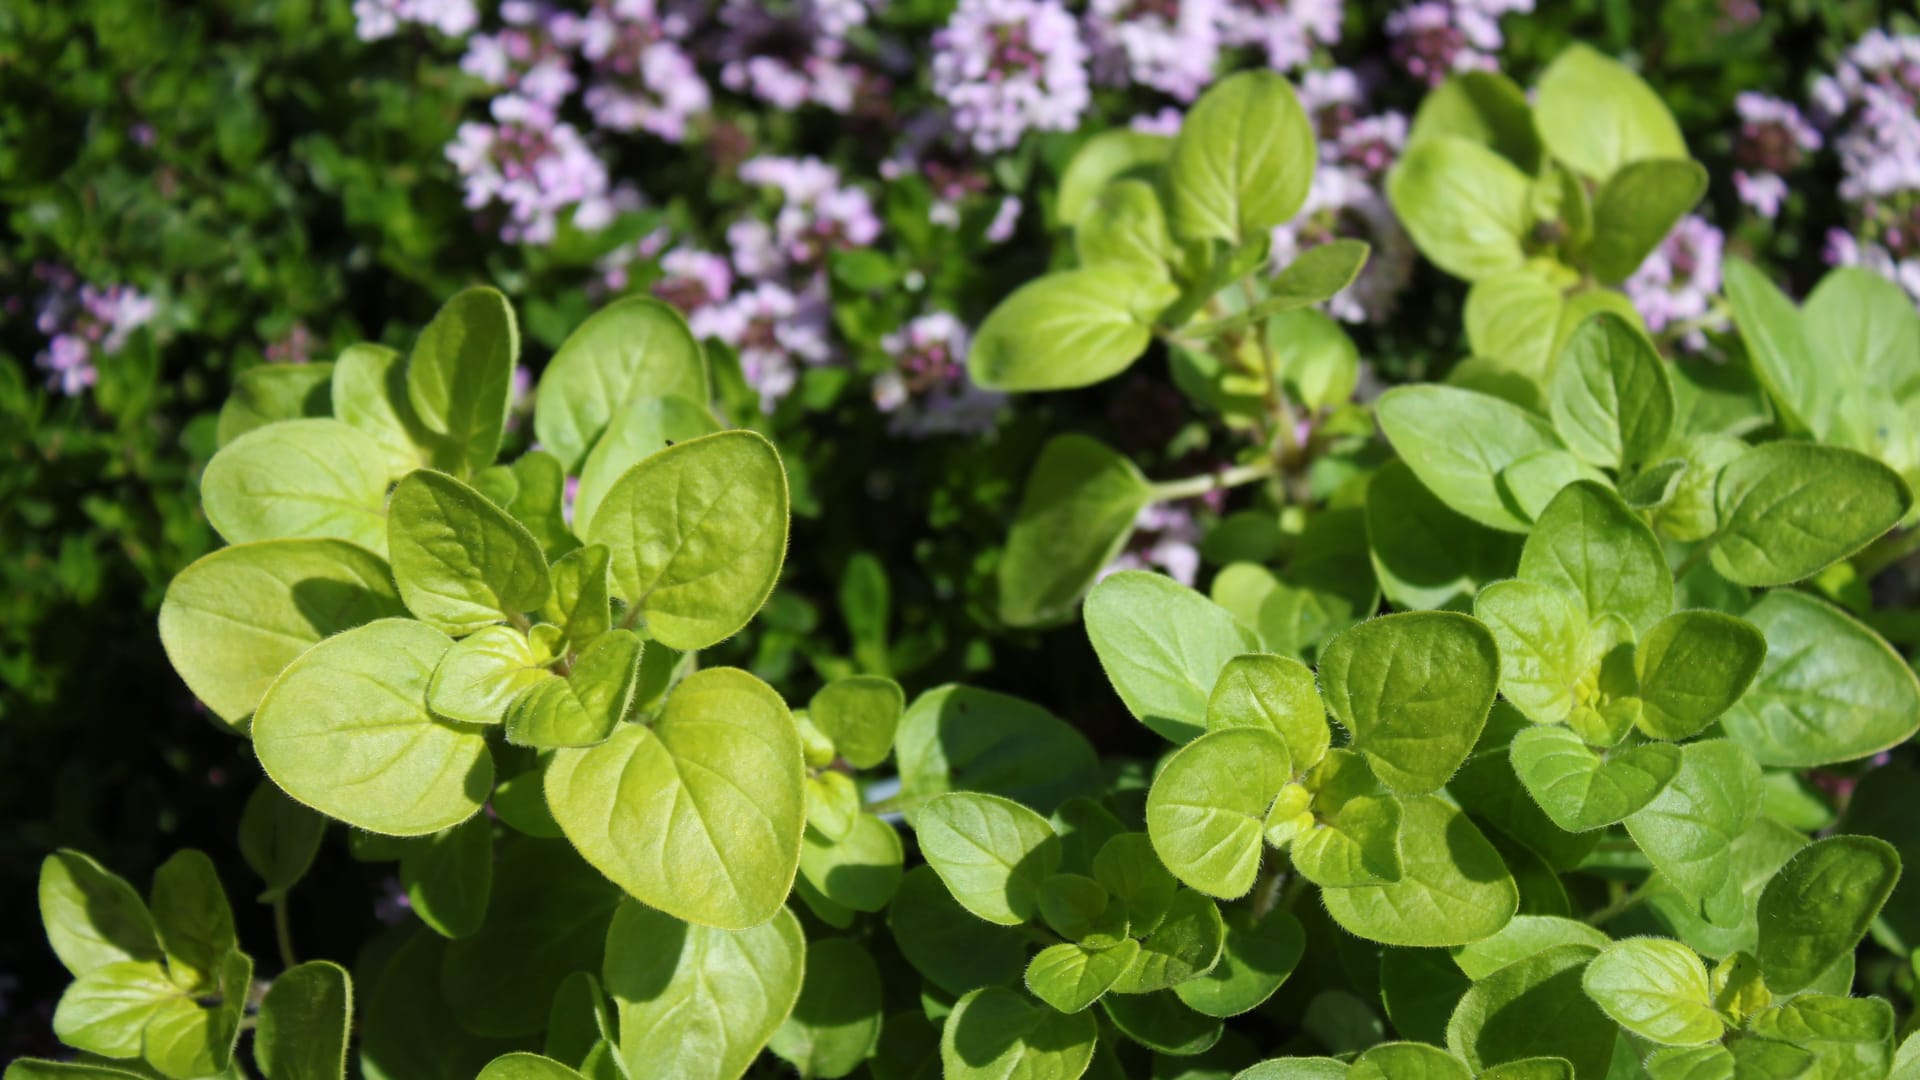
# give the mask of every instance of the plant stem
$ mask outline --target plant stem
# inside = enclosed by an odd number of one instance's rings
[[[1674,571],[1673,577],[1676,582],[1681,580],[1707,557],[1717,542],[1719,534],[1715,533],[1699,543]]]
[[[289,917],[287,896],[283,893],[273,901],[273,914],[279,952],[284,967],[288,969],[295,967],[298,963],[293,945]]]
[[[1644,886],[1632,890],[1608,905],[1590,914],[1584,921],[1588,924],[1597,927],[1639,905],[1646,897]]]
[[[1276,466],[1269,458],[1251,463],[1235,466],[1216,472],[1174,481],[1163,482],[1153,486],[1153,501],[1169,501],[1201,496],[1210,492],[1260,481],[1274,474]]]

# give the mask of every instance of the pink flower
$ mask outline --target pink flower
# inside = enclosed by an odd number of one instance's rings
[[[1659,333],[1678,324],[1694,323],[1707,317],[1720,288],[1724,234],[1701,216],[1693,215],[1683,218],[1622,286],[1651,332]],[[1696,326],[1688,328],[1679,340],[1686,349],[1697,351],[1706,347],[1705,333]]]
[[[1182,101],[1192,101],[1213,78],[1221,47],[1220,27],[1224,13],[1220,0],[1091,0],[1085,22],[1093,59],[1093,72],[1101,82],[1121,87],[1133,82],[1156,89]]]
[[[933,36],[932,81],[935,94],[950,105],[953,127],[968,138],[977,151],[988,154],[1013,148],[1028,130],[1065,131],[1074,129],[1090,103],[1086,51],[1074,19],[1057,0],[961,0],[947,24]]]
[[[987,435],[995,429],[999,411],[1006,401],[1005,395],[975,387],[966,375],[964,361],[971,338],[965,326],[948,312],[934,312],[918,317],[882,339],[882,348],[894,359],[895,367],[874,377],[872,392],[877,409],[890,414],[889,428],[893,433],[917,438],[945,434]]]

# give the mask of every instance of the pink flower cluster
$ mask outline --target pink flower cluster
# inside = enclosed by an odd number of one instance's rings
[[[1533,11],[1533,0],[1422,0],[1391,15],[1385,24],[1393,55],[1408,73],[1434,87],[1456,72],[1498,69],[1496,54],[1505,42],[1498,22],[1504,14]]]
[[[842,113],[852,112],[868,74],[848,58],[847,34],[867,21],[868,12],[865,0],[803,0],[779,12],[759,0],[726,0],[717,17],[725,30],[718,47],[721,83],[727,88],[789,111],[811,103]]]
[[[1405,144],[1408,124],[1404,115],[1391,111],[1368,115],[1366,94],[1358,76],[1347,68],[1307,72],[1301,80],[1300,99],[1316,126],[1320,139],[1318,167],[1305,205],[1294,220],[1272,231],[1272,257],[1277,267],[1292,262],[1304,250],[1340,237],[1365,240],[1372,251],[1359,279],[1328,302],[1328,312],[1346,323],[1381,322],[1390,317],[1411,275],[1415,250],[1382,192],[1382,178]]]
[[[1682,347],[1696,352],[1706,348],[1705,323],[1712,313],[1714,300],[1720,291],[1724,233],[1698,214],[1683,218],[1622,286],[1651,333],[1676,333]]]
[[[1013,148],[1027,131],[1067,131],[1076,128],[1090,101],[1087,51],[1074,18],[1058,0],[961,0],[951,19],[933,38],[932,81],[935,94],[950,106],[953,126],[979,153],[988,154]]]
[[[614,188],[604,165],[573,126],[558,120],[553,107],[530,98],[506,93],[489,104],[494,123],[468,122],[461,124],[445,155],[463,177],[465,206],[498,218],[499,235],[506,243],[550,244],[563,220],[588,231],[608,225],[619,211],[638,207],[638,194],[629,188]]]
[[[1743,91],[1734,102],[1742,123],[1733,152],[1738,167],[1732,178],[1741,201],[1768,220],[1777,217],[1788,192],[1785,176],[1799,169],[1808,154],[1821,148],[1821,135],[1793,104],[1764,94]]]
[[[1193,586],[1197,580],[1201,559],[1199,546],[1203,533],[1189,503],[1151,503],[1140,511],[1134,523],[1134,531],[1125,549],[1101,571],[1101,578],[1122,570],[1160,570],[1185,586]]]
[[[356,22],[356,34],[363,41],[371,42],[394,36],[405,26],[425,26],[447,37],[458,37],[467,34],[477,25],[478,17],[472,0],[354,0],[352,9]]]
[[[1227,0],[1221,15],[1223,41],[1230,46],[1258,48],[1264,52],[1267,65],[1275,70],[1288,71],[1308,65],[1316,49],[1338,43],[1345,10],[1343,0]]]
[[[67,396],[75,396],[97,382],[99,361],[119,354],[135,331],[152,321],[158,309],[154,300],[128,286],[114,285],[101,288],[79,282],[71,270],[43,264],[35,267],[34,274],[46,287],[38,307],[35,326],[49,339],[47,347],[36,358],[37,365],[46,372],[48,386]]]
[[[977,388],[966,375],[964,363],[971,337],[964,324],[948,312],[936,311],[915,318],[899,330],[882,338],[882,347],[895,362],[895,367],[873,378],[872,393],[877,409],[890,414],[890,431],[916,438],[942,434],[988,434],[996,428],[998,413],[1006,400],[1004,394]]]
[[[1812,93],[1815,115],[1838,133],[1831,139],[1843,172],[1838,194],[1848,202],[1856,220],[1852,232],[1835,229],[1828,236],[1827,255],[1832,262],[1867,267],[1895,281],[1920,303],[1920,35],[1895,36],[1880,29],[1868,32],[1845,53],[1833,74],[1817,80]]]

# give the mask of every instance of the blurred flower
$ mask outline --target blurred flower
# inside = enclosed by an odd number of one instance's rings
[[[1735,105],[1742,122],[1733,153],[1739,167],[1732,178],[1741,201],[1768,220],[1777,217],[1788,190],[1783,176],[1800,168],[1807,153],[1820,149],[1822,138],[1796,106],[1781,99],[1754,92],[1743,92],[1736,97]]]
[[[1100,572],[1101,578],[1122,570],[1161,570],[1180,583],[1192,587],[1196,582],[1201,559],[1199,545],[1202,535],[1192,509],[1185,502],[1150,503],[1140,511],[1134,522],[1134,530],[1124,550]]]
[[[551,106],[515,95],[502,95],[490,104],[495,123],[461,123],[454,142],[446,148],[446,157],[462,175],[466,206],[477,211],[493,207],[505,214],[500,226],[501,239],[509,243],[547,244],[555,237],[562,215],[570,215],[574,224],[589,230],[610,223],[616,212],[637,203],[637,196],[628,191],[610,189],[606,166],[592,153],[574,126],[558,121]]]
[[[991,244],[1002,244],[1012,237],[1017,226],[1023,209],[1023,202],[1018,196],[1008,195],[1003,198],[993,218],[984,233],[984,238]]]
[[[363,41],[371,42],[395,35],[405,25],[419,25],[429,27],[448,37],[460,37],[468,33],[477,25],[478,19],[472,0],[354,0],[352,8],[356,23],[356,35]]]
[[[1408,73],[1434,87],[1453,73],[1472,70],[1498,70],[1497,52],[1505,42],[1499,27],[1499,17],[1510,12],[1532,12],[1534,0],[1423,0],[1390,15],[1385,24],[1393,55]]]
[[[567,26],[567,35],[591,66],[594,75],[582,100],[599,126],[619,132],[644,131],[673,143],[685,140],[690,121],[711,110],[709,88],[680,44],[690,31],[684,14],[662,11],[656,0],[599,0],[586,15],[573,19]]]
[[[1221,16],[1223,38],[1231,46],[1257,47],[1265,51],[1268,67],[1286,72],[1304,66],[1311,58],[1315,47],[1336,43],[1340,39],[1344,0],[1227,0]]]
[[[394,926],[405,921],[412,913],[411,900],[404,886],[396,875],[389,875],[380,882],[380,890],[374,901],[374,915],[383,925]]]
[[[1720,288],[1724,233],[1702,217],[1692,214],[1682,219],[1622,286],[1651,332],[1682,330],[1678,340],[1684,348],[1695,352],[1705,348],[1704,322],[1712,310],[1712,303]]]
[[[833,353],[830,337],[831,306],[823,288],[799,295],[778,284],[767,281],[741,293],[726,302],[698,309],[690,317],[690,325],[696,336],[715,338],[737,350],[744,379],[760,396],[762,408],[770,411],[796,384],[800,367],[827,363]]]
[[[860,68],[846,59],[846,34],[867,20],[867,5],[859,0],[807,0],[777,7],[758,0],[726,0],[717,16],[724,30],[717,48],[722,85],[789,111],[811,102],[845,114],[853,109],[864,76]]]
[[[662,276],[651,286],[654,294],[687,315],[725,301],[732,289],[733,273],[725,257],[694,248],[680,247],[667,252],[661,259]]]
[[[1814,111],[1821,120],[1839,130],[1831,142],[1840,160],[1842,178],[1838,189],[1853,218],[1851,235],[1828,235],[1827,252],[1830,262],[1867,267],[1897,282],[1920,303],[1920,35],[1895,36],[1878,29],[1869,31],[1845,53],[1832,75],[1817,79],[1812,92]]]
[[[296,322],[284,336],[269,344],[265,350],[265,356],[268,362],[298,364],[308,363],[315,347],[322,342],[313,335],[304,322]]]
[[[1181,101],[1191,101],[1212,80],[1221,45],[1220,26],[1224,13],[1220,0],[1091,0],[1085,22],[1095,78],[1104,83],[1124,87],[1131,82],[1157,89]]]
[[[157,312],[157,302],[137,290],[119,284],[100,288],[80,282],[70,269],[41,263],[34,268],[34,275],[48,287],[41,297],[36,317],[36,328],[49,339],[47,348],[36,357],[36,364],[48,373],[48,386],[67,396],[74,396],[97,382],[97,362],[120,353],[136,330],[152,321]]]
[[[781,273],[807,273],[821,268],[831,250],[868,246],[878,239],[882,227],[867,192],[860,188],[842,184],[840,170],[813,157],[799,158],[768,156],[749,160],[739,169],[742,181],[779,191],[782,204],[770,226],[751,218],[736,222],[727,232],[737,270],[748,278],[765,278]]]
[[[550,107],[556,107],[577,87],[566,42],[573,17],[547,5],[526,0],[504,0],[499,11],[505,26],[495,34],[472,35],[460,64],[463,70],[495,87]]]
[[[951,107],[953,125],[982,154],[1013,148],[1028,130],[1067,131],[1077,126],[1090,101],[1086,51],[1074,19],[1057,0],[961,0],[948,23],[933,36],[932,79],[935,94]]]
[[[875,406],[890,415],[889,430],[916,438],[942,434],[988,434],[996,428],[998,410],[1006,403],[1006,395],[978,388],[968,379],[963,362],[971,339],[965,326],[948,312],[934,312],[915,318],[899,330],[882,337],[882,347],[895,361],[895,367],[874,377],[872,390]]]
[[[1177,135],[1184,118],[1184,113],[1179,108],[1168,106],[1156,112],[1138,114],[1131,119],[1128,126],[1133,130],[1153,134],[1169,136]]]

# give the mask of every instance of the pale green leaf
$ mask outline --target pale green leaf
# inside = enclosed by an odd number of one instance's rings
[[[1515,735],[1511,749],[1513,765],[1522,782],[1557,826],[1571,832],[1583,832],[1618,822],[1648,805],[1672,780],[1681,767],[1680,748],[1666,743],[1649,743],[1600,752],[1588,746],[1571,729],[1555,726],[1538,726]]]
[[[1631,938],[1610,945],[1589,962],[1581,980],[1584,990],[1604,1011],[1628,1031],[1664,1046],[1690,1046],[1716,1041],[1726,1027],[1715,1011],[1706,968],[1696,953],[1678,942],[1653,938]]]
[[[1027,391],[1074,388],[1100,382],[1128,368],[1145,350],[1151,338],[1152,319],[1174,298],[1174,286],[1135,267],[1101,266],[1046,274],[1021,286],[994,307],[976,333],[967,358],[968,370],[975,384],[988,389]]]
[[[670,397],[640,397],[628,403],[608,420],[604,433],[595,443],[581,470],[573,508],[573,528],[577,535],[589,535],[593,519],[605,497],[632,466],[672,446],[721,430],[720,424],[702,403],[674,395]]]
[[[1733,583],[1752,586],[1786,585],[1803,579],[1860,550],[1900,521],[1913,504],[1906,482],[1884,465],[1855,451],[1803,443],[1779,442],[1754,447],[1725,466],[1717,483],[1716,504],[1720,524],[1711,558],[1714,569]]]
[[[1438,385],[1396,387],[1383,395],[1377,406],[1379,422],[1394,448],[1423,484],[1450,508],[1489,528],[1509,532],[1527,532],[1531,524],[1502,495],[1498,479],[1510,465],[1530,455],[1563,448],[1544,418],[1490,395]]]
[[[1477,740],[1495,696],[1499,673],[1495,640],[1484,625],[1467,616],[1439,611],[1388,615],[1361,624],[1335,637],[1323,652],[1320,667],[1322,690],[1333,714],[1351,735],[1353,748],[1364,754],[1376,775],[1390,789],[1401,794],[1422,794],[1439,789],[1463,762]]]
[[[1151,499],[1151,486],[1132,462],[1093,439],[1073,433],[1054,437],[1044,444],[1030,473],[996,573],[1000,617],[1015,627],[1041,625],[1069,619],[1095,578],[1124,545],[1138,515]]]
[[[634,401],[646,398],[678,397],[703,405],[709,398],[705,355],[678,312],[668,304],[648,296],[630,296],[610,304],[576,328],[563,343],[542,375],[536,400],[534,430],[539,443],[559,459],[568,472],[577,472],[612,418]]]
[[[1295,774],[1286,742],[1272,731],[1249,727],[1213,731],[1190,742],[1170,757],[1150,788],[1146,808],[1147,831],[1157,854],[1178,879],[1201,892],[1228,900],[1245,894],[1253,885],[1263,850],[1263,824],[1273,797]]]
[[[410,474],[395,487],[389,508],[387,543],[400,596],[417,618],[453,636],[463,635],[541,607],[552,593],[546,557],[530,532],[474,489],[443,473],[421,470]]]
[[[1077,1080],[1086,1070],[1096,1047],[1097,1025],[1089,1013],[1066,1014],[1034,1003],[1016,991],[989,987],[963,995],[946,1019],[941,1040],[942,1074],[950,1080]]]
[[[1237,247],[1290,220],[1304,204],[1316,166],[1316,137],[1313,125],[1289,84],[1277,73],[1249,70],[1216,82],[1190,109],[1173,144],[1166,170],[1174,230],[1182,239],[1219,239]]]
[[[344,539],[383,556],[386,549],[387,463],[377,443],[337,419],[301,419],[271,424],[243,435],[218,451],[200,478],[203,506],[209,522],[230,543],[302,537]]]
[[[1236,656],[1256,650],[1252,636],[1225,609],[1165,576],[1141,571],[1122,571],[1103,579],[1088,597],[1085,616],[1088,635],[1112,685],[1132,714],[1161,735],[1177,743],[1185,743],[1205,731],[1208,698],[1223,668]]]
[[[961,904],[982,919],[1005,925],[1017,925],[1035,916],[1042,884],[1060,865],[1060,842],[1045,818],[1006,798],[974,793],[948,793],[932,800],[920,808],[915,825],[922,854]]]
[[[1687,148],[1677,124],[1656,92],[1625,66],[1584,45],[1574,44],[1562,52],[1538,79],[1534,116],[1549,153],[1588,179],[1604,182],[1628,163],[1653,158],[1686,158]]]
[[[511,306],[499,291],[479,286],[465,290],[448,301],[418,337],[408,360],[406,372],[407,400],[422,426],[437,436],[431,449],[431,465],[446,472],[471,473],[491,464],[499,450],[512,397],[512,375],[519,353],[519,332]]]

